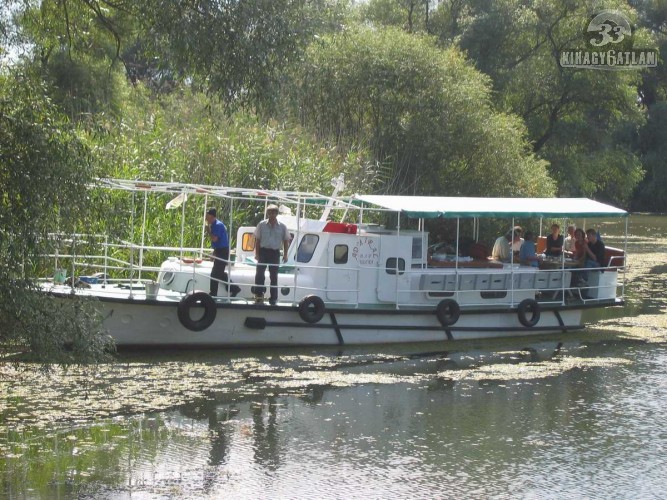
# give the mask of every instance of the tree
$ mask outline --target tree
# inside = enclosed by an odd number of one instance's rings
[[[87,207],[86,183],[93,173],[87,149],[78,137],[76,132],[45,97],[46,89],[23,75],[0,76],[0,221],[0,342],[13,348],[27,348],[41,359],[62,362],[102,360],[111,344],[100,326],[100,319],[89,302],[75,299],[59,301],[36,291],[34,271],[41,268],[39,255],[53,249],[49,233],[55,225],[64,231],[72,230],[83,217]]]
[[[492,77],[497,94],[497,102],[505,110],[519,114],[525,120],[536,154],[549,161],[551,175],[557,180],[559,194],[575,196],[601,196],[619,203],[627,203],[642,174],[641,164],[635,148],[637,133],[645,118],[637,102],[637,91],[640,75],[635,71],[601,71],[560,67],[560,52],[581,45],[591,15],[602,8],[591,2],[553,2],[549,1],[519,2],[503,0],[490,3],[479,2],[474,18],[461,36],[461,45],[481,69]],[[640,29],[633,33],[635,46],[650,47],[650,38]],[[604,6],[608,9],[617,8],[632,20],[635,14],[624,1]]]
[[[131,0],[45,0],[37,7],[27,6],[20,17],[24,35],[35,47],[35,54],[43,63],[55,54],[63,53],[74,62],[86,56],[89,64],[102,58],[111,66],[122,60],[130,79],[150,78],[155,83],[164,79],[185,82],[213,93],[229,104],[245,104],[271,106],[285,64],[298,58],[304,46],[312,40],[316,32],[336,29],[344,3],[334,0],[252,0],[221,2],[214,0],[146,0],[139,2]]]
[[[386,26],[394,26],[401,27],[409,33],[420,31],[428,31],[429,26],[430,4],[430,0],[371,0],[360,7],[362,18],[377,25]]]
[[[546,173],[546,165],[530,153],[521,121],[515,116],[496,112],[491,103],[489,80],[471,66],[456,48],[441,50],[430,37],[407,34],[395,28],[369,29],[359,28],[326,38],[311,45],[304,62],[297,71],[294,100],[305,125],[315,130],[321,138],[334,142],[341,148],[369,147],[377,163],[386,165],[384,191],[391,193],[514,195],[550,195],[554,186]]]
[[[641,103],[646,107],[648,119],[640,131],[640,147],[642,163],[647,174],[636,190],[632,205],[633,209],[667,212],[667,197],[662,187],[667,179],[667,161],[665,163],[667,138],[667,7],[665,0],[646,0],[635,2],[641,25],[648,29],[656,40],[659,48],[660,60],[658,67],[643,72],[640,90]]]
[[[593,0],[581,2],[546,0],[519,2],[512,0],[443,0],[429,15],[428,32],[437,36],[441,46],[460,46],[479,70],[491,77],[494,103],[505,112],[519,115],[524,120],[535,155],[549,162],[549,173],[556,180],[559,194],[575,196],[597,196],[625,204],[643,175],[637,148],[637,133],[645,118],[644,113],[637,104],[640,75],[637,71],[597,71],[560,67],[560,52],[582,43],[591,14],[607,9],[617,9],[632,21],[638,17],[625,0],[607,2],[602,6]],[[371,0],[366,9],[366,19],[378,25],[398,25],[407,31],[405,0]],[[664,0],[647,0],[643,3],[645,24],[657,32],[663,25],[664,14],[658,5]],[[632,39],[636,47],[650,48],[654,45],[646,29],[634,29]],[[646,84],[643,93],[646,99],[654,94],[655,85]]]
[[[664,187],[667,183],[667,165],[665,159],[667,155],[667,102],[662,101],[650,107],[649,116],[646,125],[641,129],[640,138],[643,165],[646,170],[646,177],[637,190],[632,209],[638,210],[662,212],[667,208],[667,194]]]

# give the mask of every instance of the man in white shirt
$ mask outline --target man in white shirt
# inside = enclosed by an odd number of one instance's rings
[[[513,231],[513,240],[511,246],[513,251],[516,255],[520,251],[521,247],[524,242],[524,238],[522,238],[523,231],[521,226],[514,226]]]
[[[507,263],[511,261],[511,253],[515,254],[514,261],[518,262],[518,252],[524,240],[521,237],[522,230],[520,226],[515,226],[513,230],[509,231],[503,236],[496,239],[492,251],[492,259]]]
[[[283,262],[287,262],[290,236],[286,226],[277,220],[278,206],[271,204],[266,209],[267,218],[259,223],[255,230],[255,256],[257,263],[255,282],[255,300],[259,303],[263,303],[265,290],[265,272],[268,265],[270,280],[270,304],[275,305],[278,298],[278,272],[280,261],[280,250],[283,249]]]
[[[509,232],[504,235],[497,238],[494,244],[492,251],[492,258],[501,262],[510,262],[510,248],[509,241],[511,238],[511,232]]]
[[[570,254],[574,252],[575,238],[574,234],[576,229],[576,225],[570,224],[567,228],[567,235],[564,240],[563,245],[563,250]]]

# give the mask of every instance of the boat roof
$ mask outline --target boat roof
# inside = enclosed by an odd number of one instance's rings
[[[582,217],[586,218],[601,217],[626,217],[630,214],[626,211],[597,201],[585,198],[501,198],[467,197],[396,196],[391,195],[355,195],[355,199],[385,209],[404,213],[413,218],[464,218],[487,217],[529,217],[562,218]]]
[[[334,198],[313,192],[290,190],[258,189],[188,183],[105,178],[98,178],[90,185],[93,187],[127,191],[131,192],[185,194],[192,194],[230,199],[242,199],[254,201],[280,201],[292,203],[302,203],[320,205],[330,202],[335,202],[344,207],[345,201],[341,198]]]
[[[183,193],[259,201],[277,201],[317,205],[328,204],[340,208],[357,206],[361,203],[377,206],[381,209],[404,213],[413,218],[537,217],[560,218],[587,217],[628,217],[628,212],[610,205],[585,198],[512,198],[466,197],[405,196],[391,195],[365,195],[357,194],[352,197],[333,197],[312,192],[256,189],[183,183],[99,178],[92,186],[138,192],[157,192],[179,194]]]

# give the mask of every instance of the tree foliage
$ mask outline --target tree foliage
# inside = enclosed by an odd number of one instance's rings
[[[245,104],[270,107],[285,65],[298,58],[303,48],[319,33],[339,28],[345,2],[333,0],[252,0],[220,2],[215,0],[188,0],[177,2],[169,0],[113,0],[43,0],[38,6],[25,9],[20,19],[24,35],[38,47],[36,55],[44,65],[55,54],[63,53],[74,62],[84,58],[89,65],[98,60],[113,67],[121,60],[131,81],[151,82],[156,89],[173,89],[174,85],[164,86],[165,82],[185,82],[215,94],[230,106]]]
[[[34,292],[33,267],[39,265],[39,255],[54,250],[50,233],[55,227],[65,231],[73,229],[75,222],[81,220],[87,205],[86,183],[94,173],[87,148],[79,139],[76,132],[45,97],[45,89],[28,78],[1,76],[0,82],[0,343],[28,346],[40,357],[62,362],[76,358],[83,361],[103,358],[108,341],[99,327],[99,319],[87,303],[77,300],[56,305],[52,300],[47,302]],[[72,351],[65,351],[65,343],[71,343]],[[75,314],[61,314],[66,308]]]
[[[389,167],[385,177],[384,191],[438,194],[549,195],[554,187],[546,174],[545,163],[537,160],[530,154],[522,123],[517,117],[494,111],[488,79],[473,68],[457,49],[441,50],[426,36],[412,36],[391,28],[350,30],[312,45],[298,75],[295,98],[305,124],[315,130],[323,138],[344,147],[368,147],[376,161]]]
[[[664,187],[667,183],[667,169],[666,165],[667,151],[667,102],[661,102],[651,107],[646,125],[642,129],[640,135],[640,143],[643,164],[646,171],[646,180],[640,184],[634,204],[634,209],[648,211],[664,211],[667,206],[667,193]]]
[[[594,7],[586,2],[569,3],[533,2],[521,4],[508,0],[493,3],[487,11],[481,12],[462,37],[461,44],[486,72],[490,74],[498,91],[498,99],[503,108],[517,113],[525,119],[536,152],[550,163],[550,172],[557,182],[561,194],[591,196],[597,194],[620,201],[627,201],[641,177],[641,164],[630,143],[619,141],[621,130],[632,124],[636,132],[644,120],[637,103],[637,87],[640,77],[637,71],[598,71],[586,69],[561,68],[559,61],[561,52],[579,46]],[[609,170],[608,174],[601,174],[601,168]],[[625,8],[627,15],[631,15],[631,9]]]
[[[549,172],[556,182],[559,194],[574,196],[596,196],[627,205],[643,175],[641,156],[638,146],[638,133],[646,117],[639,100],[650,106],[664,88],[664,64],[659,68],[641,73],[637,71],[602,71],[562,68],[559,63],[560,51],[583,44],[588,23],[595,14],[605,10],[617,10],[634,23],[632,37],[625,41],[639,48],[653,48],[664,35],[664,1],[633,2],[634,8],[623,0],[600,3],[595,1],[573,2],[500,0],[493,2],[481,0],[445,0],[431,13],[425,30],[437,36],[442,46],[460,46],[479,69],[491,77],[496,105],[507,112],[518,114],[525,122],[535,153],[549,163]],[[406,29],[407,15],[402,0],[371,0],[363,10],[367,19],[379,25],[392,24]]]

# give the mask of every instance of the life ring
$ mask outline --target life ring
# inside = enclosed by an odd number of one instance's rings
[[[454,325],[458,321],[460,314],[460,306],[454,299],[443,299],[438,304],[436,308],[436,316],[443,327]]]
[[[537,301],[533,299],[524,299],[519,303],[518,310],[518,318],[521,324],[526,327],[533,327],[539,322],[540,318],[540,307]],[[530,312],[530,318],[527,317]]]
[[[179,320],[184,327],[192,331],[201,331],[210,327],[215,320],[217,312],[217,308],[215,302],[211,296],[205,292],[199,291],[186,296],[179,302],[177,310]],[[193,306],[204,306],[204,315],[197,320],[193,320],[189,312]]]
[[[298,306],[299,315],[303,321],[313,324],[319,322],[325,314],[325,305],[323,301],[320,297],[314,295],[310,295],[303,298],[300,302]]]

